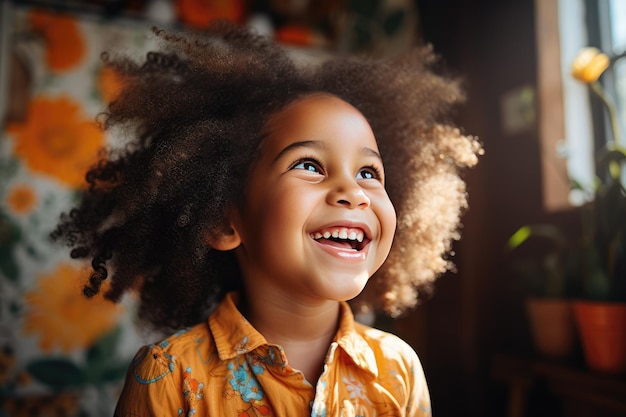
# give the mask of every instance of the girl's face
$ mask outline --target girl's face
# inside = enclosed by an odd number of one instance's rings
[[[232,223],[241,241],[237,254],[246,287],[255,291],[251,296],[267,295],[266,291],[276,291],[297,301],[350,300],[361,292],[370,276],[382,265],[390,250],[396,226],[395,210],[384,188],[384,170],[374,135],[364,116],[350,104],[334,96],[323,94],[314,94],[295,101],[272,117],[266,127],[267,135],[262,143],[259,156],[252,168],[243,205],[235,214]]]

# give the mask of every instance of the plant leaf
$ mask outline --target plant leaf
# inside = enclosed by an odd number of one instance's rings
[[[72,362],[64,359],[41,359],[35,360],[28,364],[26,369],[33,378],[46,385],[52,388],[57,389],[68,387],[76,387],[84,385],[87,379],[85,371]]]
[[[103,383],[115,382],[118,381],[123,380],[127,372],[130,363],[118,363],[113,364],[102,370],[102,372],[100,373],[98,382]]]
[[[101,363],[109,361],[114,355],[121,333],[119,326],[109,332],[102,337],[93,345],[87,350],[86,355],[87,363],[88,367],[101,364]]]
[[[8,280],[14,283],[17,283],[20,273],[19,266],[13,257],[11,252],[7,251],[0,251],[0,275],[4,276]]]
[[[512,250],[518,247],[523,243],[530,237],[531,233],[531,227],[527,225],[521,227],[511,236],[507,242],[507,249]]]

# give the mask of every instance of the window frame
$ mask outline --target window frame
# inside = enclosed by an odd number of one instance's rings
[[[605,107],[598,99],[591,96],[589,87],[571,76],[571,65],[581,48],[588,46],[596,47],[610,56],[612,66],[619,57],[626,64],[623,51],[614,51],[611,30],[611,0],[535,0],[537,52],[538,114],[538,131],[542,154],[543,204],[545,210],[550,212],[568,210],[587,201],[589,195],[571,190],[571,182],[575,181],[587,189],[592,189],[597,174],[594,159],[596,152],[612,140],[610,119]],[[617,101],[615,71],[611,65],[599,79],[610,98],[616,105],[618,113],[625,114],[626,93],[622,104]],[[619,130],[624,132],[626,128],[622,122]],[[623,132],[621,145],[625,145]]]

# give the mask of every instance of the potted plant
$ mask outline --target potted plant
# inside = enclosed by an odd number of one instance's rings
[[[589,85],[590,89],[606,108],[608,112],[613,138],[596,156],[596,170],[598,174],[593,189],[589,190],[574,182],[574,186],[593,197],[581,207],[582,223],[581,247],[585,256],[583,260],[586,278],[585,293],[587,298],[606,301],[626,301],[626,255],[624,246],[626,241],[626,191],[623,183],[626,179],[624,168],[626,163],[626,149],[618,143],[619,132],[615,107],[606,95],[598,80],[609,64],[610,58],[595,48],[583,48],[573,63],[572,74],[576,79]]]
[[[525,300],[525,310],[527,315],[534,348],[540,355],[554,359],[566,359],[572,354],[576,345],[576,332],[570,299],[576,274],[573,265],[572,249],[561,229],[553,224],[533,224],[520,227],[507,241],[507,250],[517,253],[512,262],[514,274],[522,278],[527,296]]]
[[[578,208],[581,220],[579,236],[574,241],[573,256],[565,256],[566,241],[561,230],[552,224],[523,226],[510,238],[508,244],[510,248],[517,248],[532,237],[538,237],[552,241],[553,249],[544,252],[542,272],[538,274],[544,281],[543,299],[531,298],[527,304],[534,336],[541,331],[534,328],[539,322],[545,324],[551,318],[538,315],[533,309],[546,310],[548,304],[562,304],[559,308],[566,311],[570,304],[564,295],[565,285],[571,277],[581,276],[582,282],[580,291],[571,301],[574,320],[581,342],[587,365],[594,370],[612,373],[626,371],[626,192],[624,188],[626,157],[626,151],[619,143],[618,119],[615,109],[598,80],[609,66],[610,58],[595,48],[583,48],[573,62],[572,73],[574,78],[586,84],[607,110],[614,139],[597,153],[595,159],[597,176],[592,187],[587,188],[572,180],[572,187],[582,192],[586,197],[586,203]],[[551,323],[556,333],[568,333],[562,329],[569,327],[561,317],[561,324]],[[564,266],[565,259],[571,260],[574,273],[568,275]],[[554,357],[554,346],[549,348],[538,346],[540,351],[548,349]],[[553,319],[566,313],[549,312]]]
[[[626,179],[626,149],[620,145],[618,140],[619,134],[616,111],[612,103],[606,95],[598,79],[609,66],[610,58],[595,48],[588,47],[581,50],[572,65],[572,75],[578,80],[588,85],[591,91],[605,107],[609,116],[613,138],[596,156],[596,165],[597,177],[592,190],[584,190],[592,194],[592,199],[581,207],[582,231],[580,243],[582,270],[584,279],[583,298],[574,303],[575,316],[588,366],[595,370],[614,373],[626,371],[626,190],[624,186]]]
[[[626,371],[626,188],[626,149],[619,144],[618,118],[614,106],[598,81],[609,65],[611,59],[594,47],[581,49],[572,66],[572,76],[587,86],[608,112],[613,139],[595,155],[597,177],[592,187],[585,187],[573,180],[572,187],[587,196],[586,203],[576,209],[581,219],[579,235],[574,239],[566,239],[562,229],[552,224],[524,225],[512,235],[507,243],[509,249],[518,251],[532,239],[545,241],[550,245],[541,249],[541,256],[532,260],[524,259],[522,272],[529,283],[534,284],[526,305],[535,344],[540,353],[555,357],[565,357],[571,350],[571,326],[568,322],[573,314],[576,328],[580,337],[586,362],[591,369],[614,373]],[[582,285],[573,292],[567,292],[579,279]],[[564,340],[558,342],[552,341],[557,335]],[[541,330],[543,325],[550,326],[550,330]]]

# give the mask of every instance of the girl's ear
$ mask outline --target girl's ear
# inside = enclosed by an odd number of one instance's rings
[[[235,228],[230,225],[227,230],[224,231],[212,239],[211,239],[209,243],[212,248],[218,250],[222,251],[226,251],[234,249],[238,247],[241,243],[241,239],[238,233]]]
[[[237,248],[242,242],[241,236],[238,230],[241,223],[240,220],[239,211],[235,209],[231,209],[228,213],[228,226],[216,236],[209,241],[210,246],[214,249],[222,251],[228,251]]]

